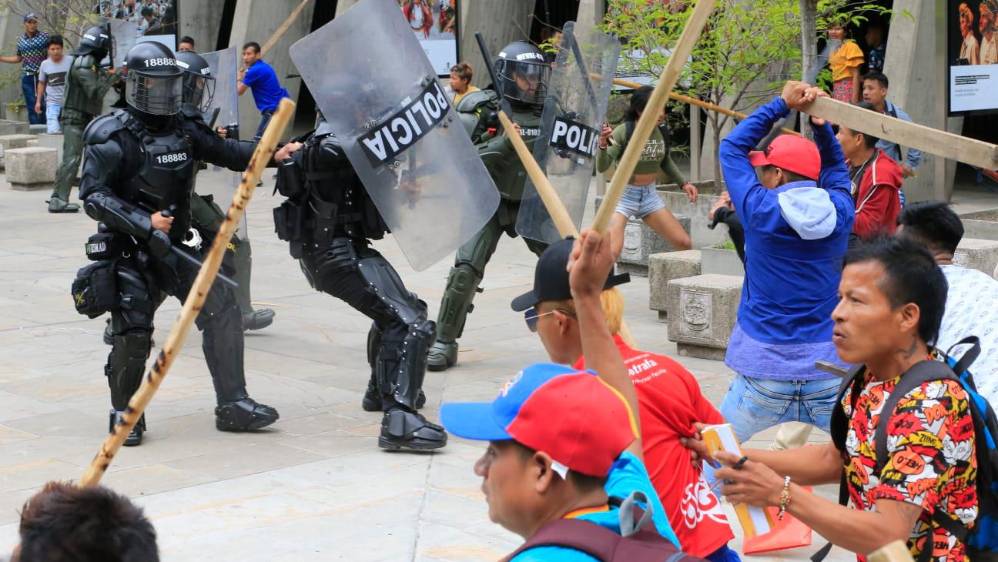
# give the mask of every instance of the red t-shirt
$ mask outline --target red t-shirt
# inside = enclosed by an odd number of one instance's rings
[[[703,395],[694,376],[680,364],[666,357],[632,349],[617,335],[614,339],[637,391],[645,466],[684,551],[694,556],[705,557],[724,545],[734,537],[718,499],[702,477],[701,469],[693,467],[690,451],[679,442],[680,437],[692,436],[694,422],[709,424],[725,423],[723,417]],[[580,358],[573,368],[584,369],[584,359]]]

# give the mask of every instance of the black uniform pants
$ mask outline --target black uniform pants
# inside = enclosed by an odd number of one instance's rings
[[[154,313],[167,295],[176,296],[181,302],[185,300],[198,272],[196,267],[172,255],[160,260],[139,255],[122,259],[115,265],[120,305],[112,313],[113,345],[106,368],[113,405],[116,410],[123,410],[132,395],[140,386],[151,347]],[[218,403],[235,401],[246,397],[244,369],[244,345],[241,314],[231,290],[219,281],[215,281],[195,322],[203,334],[202,347],[213,382]]]
[[[373,375],[383,396],[386,409],[398,403],[413,409],[424,379],[426,363],[426,352],[434,337],[434,322],[427,320],[427,305],[414,294],[407,290],[393,266],[365,240],[343,236],[334,238],[325,246],[307,248],[301,260],[301,266],[311,285],[316,289],[336,297],[373,320],[369,341],[369,359]]]

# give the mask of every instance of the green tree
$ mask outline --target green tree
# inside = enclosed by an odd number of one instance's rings
[[[743,111],[779,91],[780,84],[788,78],[800,76],[800,25],[796,3],[785,0],[718,0],[716,8],[695,47],[677,88],[695,97],[737,111]],[[644,0],[619,0],[611,4],[603,28],[623,38],[625,55],[620,65],[636,74],[658,77],[668,60],[669,54],[663,47],[675,44],[694,6],[694,2],[648,2]],[[722,132],[731,117],[714,112],[708,112],[708,125],[713,133],[713,153],[716,157]],[[717,179],[721,178],[719,165],[715,156],[714,174]]]
[[[886,10],[866,0],[717,0],[717,6],[694,49],[676,90],[735,111],[747,112],[761,101],[778,94],[785,80],[802,78],[802,66],[815,65],[817,38],[833,19],[852,25],[860,24],[870,12]],[[613,0],[602,28],[622,38],[625,47],[621,67],[632,74],[658,77],[668,61],[669,53],[666,48],[676,42],[695,4],[695,0]],[[716,156],[723,130],[731,118],[715,112],[707,112],[708,126],[713,134],[714,178],[721,179],[720,168]],[[808,17],[801,19],[802,6]]]

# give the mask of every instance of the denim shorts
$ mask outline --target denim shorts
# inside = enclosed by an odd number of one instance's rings
[[[744,442],[761,431],[788,421],[798,421],[812,425],[829,432],[831,414],[841,381],[837,378],[814,380],[789,381],[753,378],[736,374],[721,405],[720,412],[727,422],[731,424],[740,443]]]
[[[642,219],[646,216],[665,208],[665,204],[655,188],[655,183],[644,186],[640,186],[628,185],[614,211],[623,215],[629,219],[634,218]]]

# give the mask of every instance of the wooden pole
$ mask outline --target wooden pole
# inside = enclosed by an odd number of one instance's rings
[[[505,131],[547,210],[562,238],[573,237],[578,237],[579,233],[560,197],[534,158],[532,154],[516,130],[513,123],[504,111],[499,111],[499,118]],[[619,332],[624,341],[631,347],[635,347],[636,343],[626,322],[622,320]],[[623,297],[619,290],[615,287],[610,290],[610,298],[621,301],[621,310]]]
[[[681,71],[691,53],[693,46],[699,37],[714,7],[716,0],[699,0],[679,39],[637,124],[612,178],[610,185],[594,220],[593,228],[602,233],[606,231],[613,212],[640,157],[642,151],[656,124],[658,113],[664,108],[668,95],[678,80]]]
[[[868,562],[914,562],[905,542],[898,540],[887,545],[871,553],[867,558]]]
[[[688,96],[674,92],[669,92],[669,98],[673,100],[700,107],[707,110],[716,112],[739,119],[744,119],[748,116],[746,114],[707,102]],[[634,89],[641,87],[642,85],[636,82],[620,78],[613,78],[614,84]],[[784,128],[780,129],[785,133],[800,136],[800,133],[791,129]]]
[[[833,123],[908,147],[912,147],[922,151],[990,170],[998,169],[998,146],[982,141],[965,137],[903,120],[826,97],[819,97],[802,110],[806,113]]]
[[[225,218],[184,303],[177,321],[172,328],[163,347],[139,388],[131,398],[122,418],[102,444],[100,449],[78,484],[83,487],[98,485],[114,457],[150,402],[182,348],[190,328],[201,309],[219,269],[227,246],[241,218],[267,163],[271,160],[277,143],[293,113],[295,104],[288,99],[283,99],[273,116],[255,150]]]
[[[299,16],[306,6],[312,0],[302,0],[299,4],[289,15],[262,46],[260,56],[261,58],[266,55],[268,51],[272,49],[288,30],[292,24]]]

